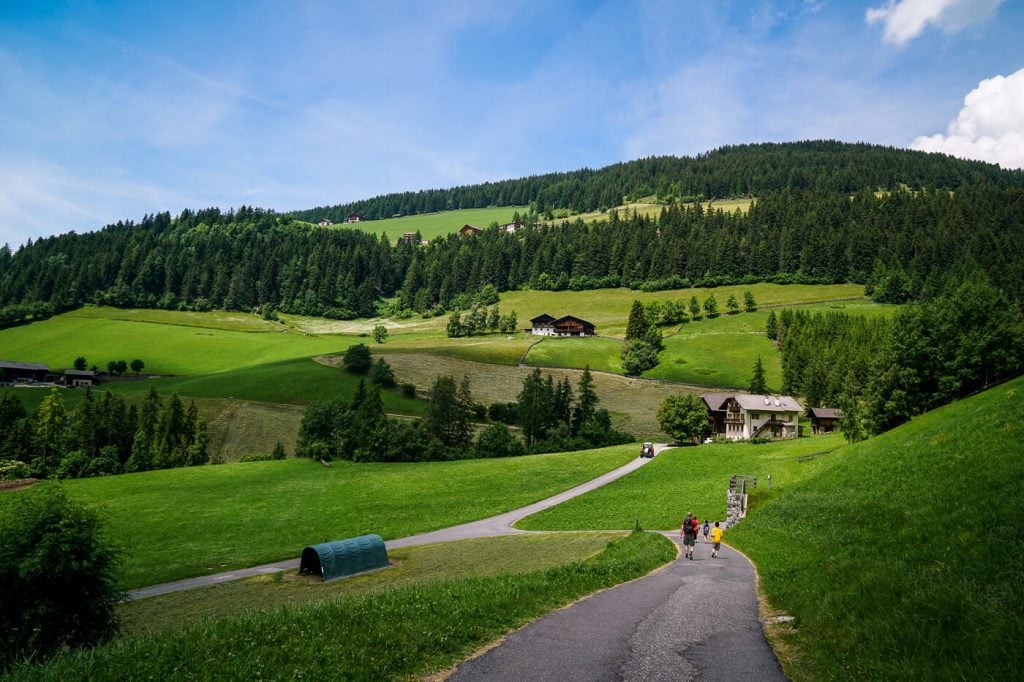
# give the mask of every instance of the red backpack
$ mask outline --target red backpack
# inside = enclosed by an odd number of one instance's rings
[[[697,517],[692,517],[691,523],[692,529],[692,534],[696,536],[699,531],[699,522]]]

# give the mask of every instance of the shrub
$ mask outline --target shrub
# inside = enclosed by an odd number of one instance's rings
[[[366,374],[369,370],[372,363],[370,350],[366,345],[360,343],[349,347],[343,357],[343,364],[348,371],[357,374]]]
[[[0,480],[16,480],[29,477],[30,473],[30,467],[24,462],[16,460],[0,460]]]
[[[402,383],[401,386],[401,391],[404,396],[411,398],[416,398],[416,388],[414,384],[410,383]]]
[[[0,612],[0,669],[6,669],[14,662],[28,657],[45,658],[64,646],[89,646],[107,639],[116,632],[118,624],[114,608],[121,595],[115,588],[114,572],[119,558],[119,552],[105,541],[97,513],[70,499],[58,485],[51,484],[19,494],[0,518]]]
[[[239,461],[242,463],[271,461],[274,457],[270,454],[262,453],[251,453],[241,457]]]

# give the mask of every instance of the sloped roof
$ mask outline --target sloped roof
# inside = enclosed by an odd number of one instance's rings
[[[84,370],[79,370],[69,369],[64,371],[64,376],[73,376],[89,378],[94,378],[96,374],[94,371]]]
[[[821,419],[838,419],[843,417],[843,410],[838,408],[812,407],[810,411],[813,417]]]
[[[796,399],[790,396],[770,396],[739,393],[733,396],[743,409],[749,411],[772,412],[798,412],[804,409]],[[766,398],[768,402],[766,405]]]
[[[48,365],[37,363],[12,361],[0,360],[0,368],[11,369],[37,371],[49,371]]]
[[[545,313],[538,316],[530,320],[534,325],[551,323],[555,321],[554,317]]]
[[[594,325],[588,321],[582,319],[571,315],[566,315],[556,320],[554,320],[552,324],[557,325],[563,322],[572,320],[580,323],[586,326],[594,327]]]
[[[714,392],[702,394],[702,397],[708,408],[715,411],[719,411],[725,409],[725,402],[735,395],[731,393],[723,393]]]

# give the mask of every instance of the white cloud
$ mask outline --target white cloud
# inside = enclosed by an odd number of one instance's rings
[[[903,45],[920,35],[929,24],[935,25],[947,33],[955,33],[973,24],[984,21],[992,17],[1003,0],[888,0],[883,7],[867,9],[866,19],[869,24],[884,23],[884,41],[898,45]]]
[[[1024,168],[1024,68],[1008,76],[998,76],[984,80],[965,97],[964,104],[956,120],[951,122],[946,135],[940,134],[917,137],[912,144],[912,148],[925,151],[940,152],[959,157],[981,160],[997,163],[1006,168]]]

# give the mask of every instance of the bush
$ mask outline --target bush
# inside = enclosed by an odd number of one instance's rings
[[[239,461],[242,463],[272,461],[270,460],[275,459],[272,455],[264,453],[259,454],[255,453],[251,453],[241,457]]]
[[[515,437],[505,424],[492,424],[480,433],[475,446],[477,457],[501,457],[516,456],[524,454],[525,448],[521,440]]]
[[[120,554],[105,540],[97,513],[70,499],[58,485],[51,484],[19,494],[0,518],[0,602],[0,669],[7,669],[16,661],[30,657],[45,658],[64,646],[89,646],[109,638],[118,630],[115,607],[121,596],[115,588],[114,573]]]
[[[416,388],[414,384],[410,383],[403,383],[400,388],[402,393],[405,397],[414,398],[416,397]]]
[[[369,348],[364,344],[356,344],[348,348],[343,357],[343,363],[347,371],[357,374],[366,374],[371,367],[372,362]]]
[[[30,467],[24,462],[16,460],[0,460],[0,480],[15,480],[28,478],[30,474]]]

